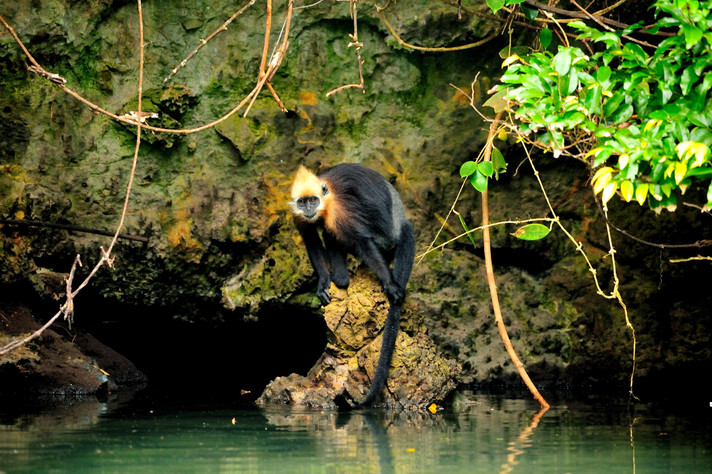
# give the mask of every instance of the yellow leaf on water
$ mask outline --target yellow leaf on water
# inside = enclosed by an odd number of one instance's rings
[[[434,403],[432,403],[432,404],[428,406],[428,411],[429,411],[433,414],[435,414],[437,412],[438,408],[436,404]]]

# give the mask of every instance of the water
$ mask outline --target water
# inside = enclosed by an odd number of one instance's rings
[[[674,414],[651,405],[635,404],[561,402],[542,414],[534,401],[469,394],[463,402],[437,413],[372,411],[352,413],[292,409],[279,407],[240,409],[181,406],[159,408],[159,404],[135,403],[110,404],[96,402],[68,403],[33,414],[7,414],[8,405],[0,406],[0,472],[278,472],[346,472],[391,472],[578,473],[582,472],[629,473],[685,473],[712,472],[712,407],[686,407],[686,414]]]

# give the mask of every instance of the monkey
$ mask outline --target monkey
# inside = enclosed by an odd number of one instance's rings
[[[349,275],[346,263],[348,253],[362,261],[378,278],[389,302],[389,309],[383,329],[383,339],[377,367],[368,394],[357,406],[363,407],[371,405],[381,391],[387,378],[400,322],[401,309],[405,296],[406,286],[412,270],[415,253],[415,241],[413,227],[406,217],[403,204],[395,188],[377,172],[359,164],[340,164],[327,169],[316,175],[302,166],[298,169],[291,190],[290,206],[310,260],[318,279],[316,295],[324,307],[332,300],[329,291],[331,281],[342,290],[349,286]],[[393,262],[393,270],[388,266]]]

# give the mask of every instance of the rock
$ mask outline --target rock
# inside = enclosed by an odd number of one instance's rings
[[[334,408],[341,404],[354,404],[363,399],[368,391],[378,360],[382,338],[380,334],[388,309],[386,298],[376,280],[364,269],[359,269],[353,277],[348,290],[341,290],[332,285],[331,289],[332,301],[325,309],[324,316],[328,329],[326,350],[306,377],[295,374],[277,378],[268,385],[258,400],[258,404],[279,403],[324,408]],[[413,409],[426,406],[432,402],[444,400],[455,387],[461,370],[458,364],[442,356],[431,339],[424,333],[408,334],[401,329],[397,339],[388,379],[378,404],[391,408],[403,407]],[[401,318],[406,321],[411,317],[407,302]]]
[[[147,382],[146,377],[127,359],[101,343],[90,335],[82,334],[66,338],[50,328],[45,330],[40,336],[15,350],[0,356],[0,384],[3,396],[23,396],[40,397],[105,395],[116,391],[139,388]],[[3,326],[0,335],[0,348],[12,341],[30,334],[40,327],[28,309],[22,306],[0,302]]]

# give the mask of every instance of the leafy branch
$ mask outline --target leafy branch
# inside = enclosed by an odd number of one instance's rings
[[[693,185],[707,186],[706,196],[701,204],[704,212],[712,207],[712,119],[708,113],[712,102],[712,32],[712,8],[691,0],[659,0],[654,4],[659,20],[647,31],[656,32],[664,28],[677,31],[663,40],[649,53],[637,42],[625,41],[639,25],[633,25],[621,31],[600,31],[578,20],[566,25],[578,31],[578,40],[603,48],[590,55],[575,46],[558,46],[556,52],[550,51],[552,35],[540,33],[540,49],[510,56],[504,61],[505,72],[495,90],[495,98],[504,100],[519,132],[540,148],[552,151],[554,156],[569,155],[587,163],[595,170],[592,181],[594,192],[600,195],[604,206],[617,193],[625,202],[635,201],[658,211],[663,208],[675,210],[678,199]]]

